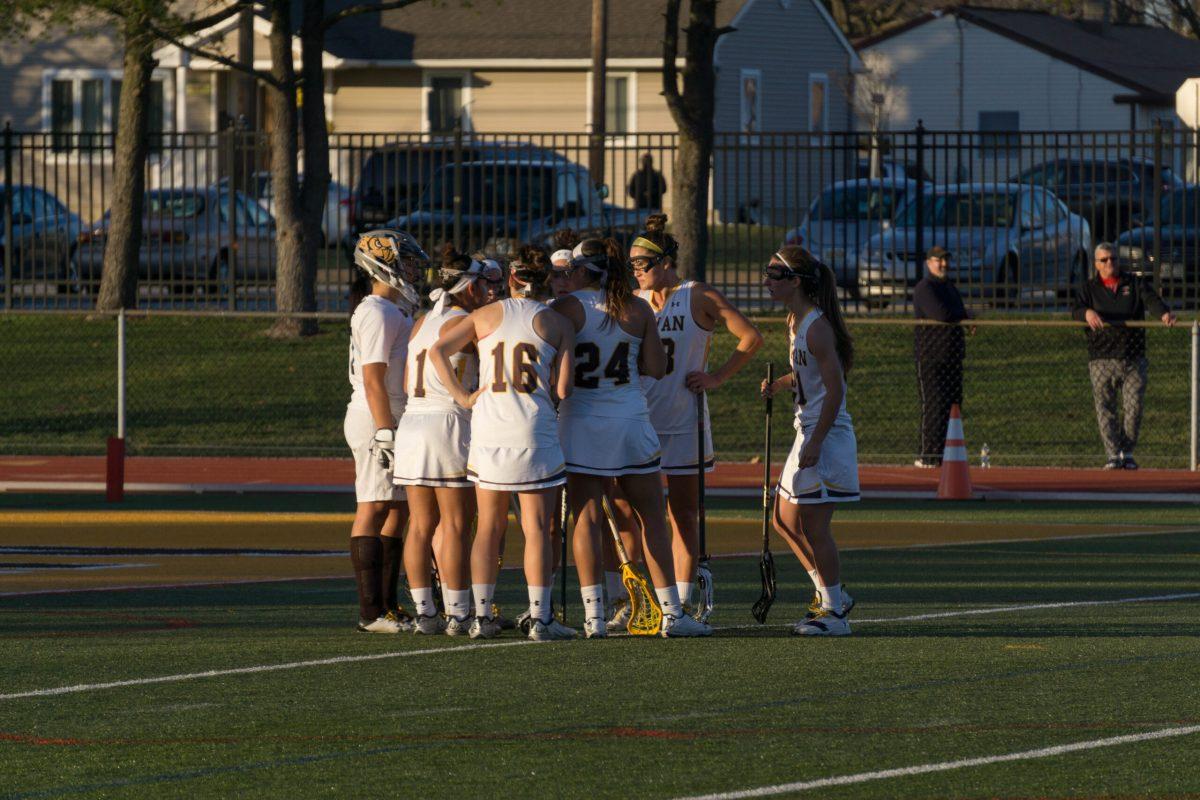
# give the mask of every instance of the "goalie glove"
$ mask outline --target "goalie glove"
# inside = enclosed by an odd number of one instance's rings
[[[389,428],[379,428],[375,433],[371,447],[371,451],[378,464],[384,469],[391,472],[394,461],[394,443],[395,431]]]

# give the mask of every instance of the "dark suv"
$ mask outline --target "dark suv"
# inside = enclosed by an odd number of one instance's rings
[[[1066,203],[1070,210],[1089,220],[1095,241],[1113,241],[1120,232],[1140,223],[1144,213],[1153,209],[1155,171],[1153,161],[1142,157],[1127,157],[1111,159],[1061,158],[1045,162],[1012,178],[1013,182],[1044,186]],[[1161,169],[1162,191],[1167,194],[1183,187],[1185,183],[1166,166]]]

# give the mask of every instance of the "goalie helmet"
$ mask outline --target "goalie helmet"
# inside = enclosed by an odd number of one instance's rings
[[[417,307],[419,296],[416,286],[420,283],[423,271],[430,267],[430,259],[410,233],[387,229],[367,231],[360,236],[354,251],[354,263],[375,279],[399,291],[402,298],[410,307]]]

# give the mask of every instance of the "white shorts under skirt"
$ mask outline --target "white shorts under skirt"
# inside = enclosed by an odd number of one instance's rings
[[[394,467],[394,483],[401,485],[412,485],[436,488],[469,488],[473,485],[466,475],[470,441],[470,418],[456,413],[417,414],[405,414],[400,421],[396,435],[397,458]]]
[[[662,472],[668,475],[695,475],[697,471],[697,434],[693,431],[681,434],[658,434],[662,454],[661,458]],[[712,472],[715,468],[711,431],[706,428],[705,433],[704,472]]]
[[[580,415],[571,415],[559,418],[559,434],[568,472],[611,477],[634,474],[647,474],[661,471],[661,456],[658,436],[647,419],[621,419]]]
[[[355,460],[355,490],[357,502],[404,501],[405,497],[404,489],[393,484],[392,475],[379,464],[371,450],[376,430],[375,422],[369,410],[348,408],[344,422],[344,435]],[[395,458],[403,458],[398,444]]]
[[[856,440],[853,428],[847,425],[834,425],[829,431],[822,445],[818,463],[814,466],[802,470],[798,469],[799,455],[805,439],[803,431],[799,431],[783,468],[778,485],[781,497],[794,504],[816,504],[832,502],[851,502],[860,500]]]
[[[500,447],[481,446],[473,443],[470,448],[467,471],[469,480],[479,488],[500,491],[524,492],[548,488],[565,484],[566,473],[562,449],[557,446],[534,448]]]

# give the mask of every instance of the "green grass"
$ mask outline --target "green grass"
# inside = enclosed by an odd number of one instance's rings
[[[348,337],[345,325],[328,323],[310,340],[281,342],[263,336],[266,320],[164,317],[128,320],[128,439],[133,454],[345,455],[341,423],[349,393],[346,372]],[[981,328],[968,341],[964,411],[969,454],[973,457],[988,442],[994,465],[1098,466],[1103,456],[1096,427],[1082,330],[1017,325]],[[106,437],[115,433],[115,322],[77,317],[13,315],[0,319],[0,372],[6,379],[5,415],[0,415],[0,453],[100,453]],[[919,407],[910,327],[853,321],[857,363],[849,377],[849,401],[863,463],[910,463],[916,450]],[[1187,330],[1149,330],[1150,377],[1138,456],[1145,466],[1186,467],[1189,453],[1189,347]],[[718,456],[743,460],[762,452],[762,406],[755,390],[769,357],[779,370],[787,364],[786,337],[781,320],[762,321],[767,343],[756,360],[710,398]],[[775,460],[783,459],[792,438],[788,397],[775,405]],[[722,363],[735,342],[723,333],[714,339],[713,364]]]
[[[473,643],[446,638],[370,637],[352,633],[353,589],[346,580],[221,589],[95,593],[6,599],[0,618],[3,693],[317,659],[436,651],[417,655],[0,701],[0,797],[115,797],[346,796],[471,797],[505,792],[516,797],[676,797],[986,756],[1196,724],[1200,719],[1200,626],[1196,599],[1018,611],[888,622],[909,615],[1027,604],[1083,602],[1200,591],[1196,534],[845,553],[844,574],[857,598],[855,637],[833,641],[793,640],[779,624],[798,617],[811,588],[795,560],[778,553],[781,592],[767,628],[726,628],[707,641],[614,640],[453,651]],[[849,798],[1161,797],[1195,791],[1200,782],[1194,735],[1039,759],[829,788],[802,796]],[[760,590],[754,560],[717,561],[718,626],[749,625],[748,607]],[[516,609],[524,594],[514,573],[504,574],[501,601]],[[163,618],[188,621],[190,627],[148,631]]]

